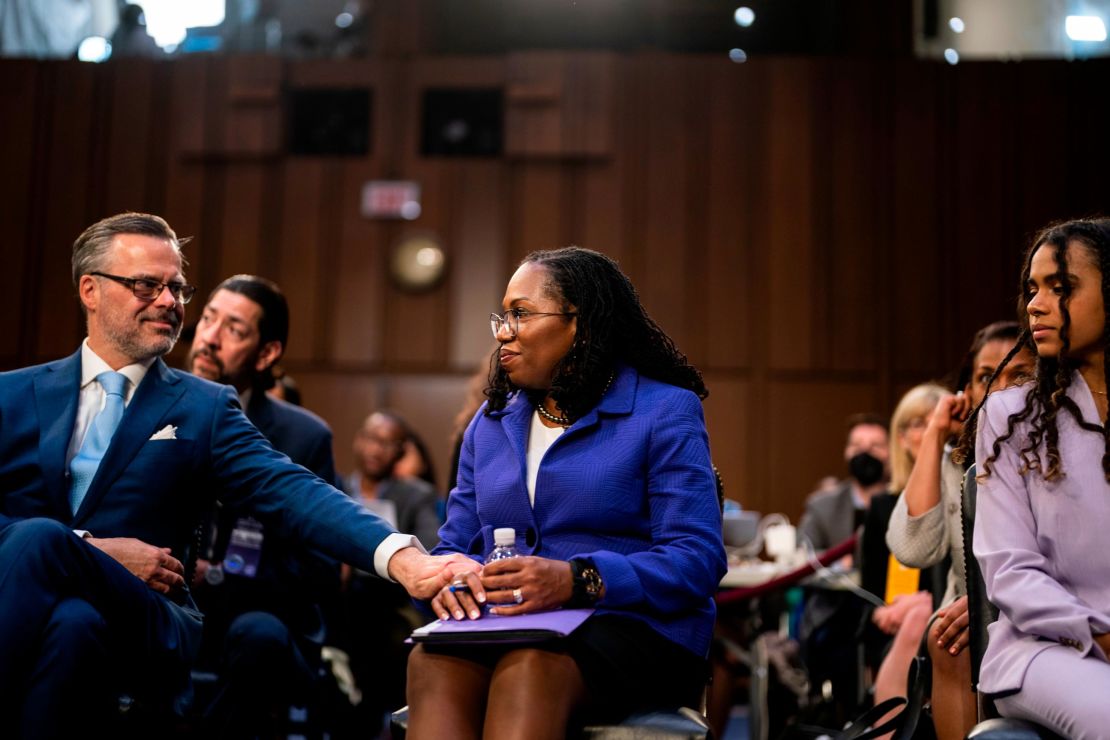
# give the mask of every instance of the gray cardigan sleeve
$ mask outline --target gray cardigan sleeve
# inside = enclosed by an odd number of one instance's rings
[[[919,516],[910,516],[904,495],[899,495],[888,525],[886,536],[887,545],[898,561],[909,567],[926,568],[936,564],[943,560],[949,549],[949,539],[944,511],[943,499],[930,509]]]

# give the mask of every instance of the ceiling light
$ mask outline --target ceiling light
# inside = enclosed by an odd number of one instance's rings
[[[1106,41],[1107,33],[1105,25],[1102,19],[1096,16],[1084,16],[1072,15],[1065,18],[1065,30],[1068,37],[1074,41],[1099,42]]]
[[[84,39],[80,44],[77,51],[77,57],[80,61],[97,63],[106,61],[111,56],[112,50],[111,43],[105,38],[98,36],[91,36]]]

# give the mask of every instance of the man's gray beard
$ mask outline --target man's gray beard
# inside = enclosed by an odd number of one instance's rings
[[[124,355],[136,362],[163,356],[172,351],[181,333],[181,324],[178,324],[171,336],[161,336],[147,343],[141,342],[135,333],[118,334],[109,327],[105,331],[108,338]]]

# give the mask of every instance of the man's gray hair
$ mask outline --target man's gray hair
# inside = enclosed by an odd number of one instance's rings
[[[179,241],[174,231],[165,220],[156,215],[133,212],[125,212],[101,220],[85,229],[74,243],[72,258],[72,274],[74,285],[78,286],[81,276],[93,272],[102,270],[104,261],[115,236],[123,234],[138,234],[164,239],[170,242],[177,253],[181,254],[181,245],[188,242],[188,238]],[[182,255],[182,264],[187,263]]]

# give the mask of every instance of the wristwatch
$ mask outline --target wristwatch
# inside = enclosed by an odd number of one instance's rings
[[[577,558],[569,561],[573,582],[572,596],[567,606],[571,608],[579,608],[592,607],[600,598],[603,588],[603,582],[599,572],[591,560],[584,558]]]

